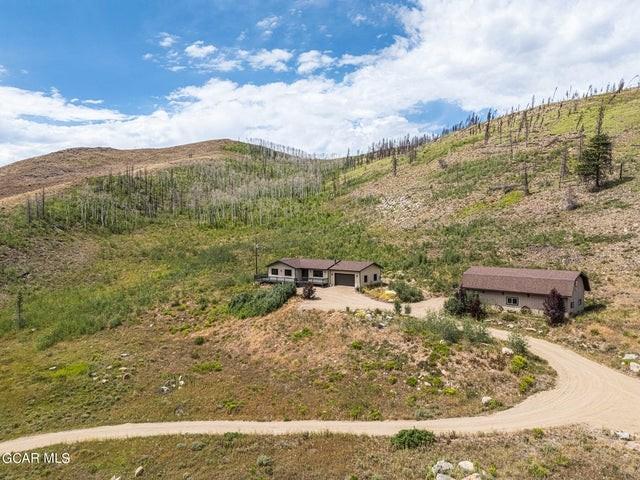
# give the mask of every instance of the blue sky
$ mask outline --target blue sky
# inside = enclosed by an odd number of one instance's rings
[[[171,1],[79,0],[0,0],[0,119],[0,164],[62,148],[103,145],[125,148],[160,146],[224,137],[244,139],[258,137],[323,153],[343,153],[348,149],[362,149],[380,137],[432,132],[465,118],[469,112],[525,104],[534,93],[539,98],[551,95],[555,87],[581,89],[635,76],[640,65],[636,36],[640,10],[636,2],[583,0],[562,1],[456,0],[375,1],[347,0],[242,1],[212,0]]]

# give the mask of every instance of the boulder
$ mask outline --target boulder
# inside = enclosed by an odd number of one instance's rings
[[[473,472],[475,471],[475,467],[473,463],[473,462],[466,460],[458,463],[458,468],[459,468],[465,472]]]
[[[144,467],[142,466],[138,466],[140,467],[137,467],[134,473],[134,477],[141,477],[144,472]]]
[[[631,440],[631,435],[629,432],[625,431],[616,431],[615,434],[618,439],[622,440],[627,441]]]
[[[483,396],[481,400],[482,404],[482,405],[486,405],[490,403],[492,401],[492,397],[488,396]]]
[[[434,475],[441,474],[446,474],[450,472],[453,468],[453,465],[445,460],[439,460],[436,464],[432,466],[432,471]]]
[[[628,361],[636,360],[640,357],[636,354],[630,353],[628,353],[623,356],[623,360]]]
[[[632,441],[630,441],[625,444],[625,446],[626,448],[640,452],[640,442]]]
[[[511,349],[507,347],[503,347],[501,351],[503,355],[507,355],[509,356],[514,354],[514,351]]]
[[[636,373],[640,373],[640,364],[635,362],[631,362],[629,365],[629,369],[633,372]]]
[[[435,476],[436,480],[454,480],[451,476],[447,474],[440,473]]]
[[[478,473],[474,473],[470,475],[463,478],[462,480],[483,480],[483,477]]]

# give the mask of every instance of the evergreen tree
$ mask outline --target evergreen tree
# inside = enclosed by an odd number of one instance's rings
[[[564,300],[557,290],[553,288],[544,300],[544,313],[547,318],[550,325],[559,325],[565,321],[565,305]]]
[[[584,150],[577,166],[577,173],[586,181],[593,181],[596,189],[600,188],[607,171],[610,171],[612,167],[612,143],[610,138],[607,134],[599,133],[590,139],[588,144]]]

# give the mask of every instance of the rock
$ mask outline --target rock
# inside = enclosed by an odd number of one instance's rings
[[[503,353],[501,354],[507,355],[509,356],[514,354],[514,351],[511,349],[507,347],[503,347],[501,351]]]
[[[473,474],[465,477],[461,480],[483,480],[483,477],[478,473],[473,473]]]
[[[160,389],[160,393],[164,394],[169,393],[170,390],[169,387],[165,386],[161,386]]]
[[[121,480],[121,476],[119,476],[113,475],[110,480]]]
[[[633,372],[636,373],[640,373],[640,364],[635,362],[631,362],[629,365],[629,369]]]
[[[144,472],[144,467],[142,466],[138,466],[140,467],[137,467],[134,473],[134,477],[140,477]]]
[[[488,396],[483,396],[481,400],[483,406],[489,404],[490,401],[491,403],[492,397]]]
[[[623,431],[616,431],[615,434],[618,439],[622,440],[627,441],[631,440],[631,435],[629,432]]]
[[[630,353],[628,353],[623,356],[623,360],[630,361],[632,360],[636,360],[640,357],[636,354]]]
[[[441,473],[440,473],[436,475],[436,480],[453,480],[453,479],[450,475]]]
[[[436,475],[440,473],[445,474],[449,472],[453,469],[453,465],[445,460],[439,460],[436,464],[432,466],[432,471],[434,475]]]
[[[51,371],[53,371],[57,369],[57,366],[53,366],[48,369]]]
[[[632,441],[630,441],[625,444],[625,446],[626,448],[640,452],[640,442]]]
[[[129,353],[121,353],[120,356],[121,358],[125,358],[129,356]]]
[[[131,374],[127,372],[125,373],[124,373],[122,377],[124,379],[122,380],[127,380],[131,378]]]
[[[475,468],[474,464],[470,461],[462,461],[458,463],[458,468],[466,472],[472,472],[476,469]]]

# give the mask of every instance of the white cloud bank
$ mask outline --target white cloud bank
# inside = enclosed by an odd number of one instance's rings
[[[423,0],[414,7],[397,11],[406,33],[386,49],[371,56],[345,56],[337,61],[357,66],[356,70],[337,81],[319,76],[263,85],[240,85],[214,77],[203,85],[185,87],[167,95],[168,105],[148,115],[129,116],[98,106],[72,104],[56,93],[48,94],[0,86],[0,164],[66,147],[105,145],[124,148],[169,145],[221,137],[238,138],[260,137],[317,152],[345,152],[347,148],[362,149],[380,137],[416,133],[432,127],[408,119],[406,113],[429,101],[445,99],[471,111],[491,106],[500,109],[526,104],[534,93],[539,98],[550,95],[557,88],[600,86],[640,74],[640,51],[637,47],[637,27],[640,23],[640,9],[634,2],[587,0],[562,1],[506,0],[467,1]],[[292,59],[285,54],[263,54],[255,65],[271,68]],[[320,70],[316,53],[297,59],[306,72]],[[275,21],[264,23],[267,30]]]

